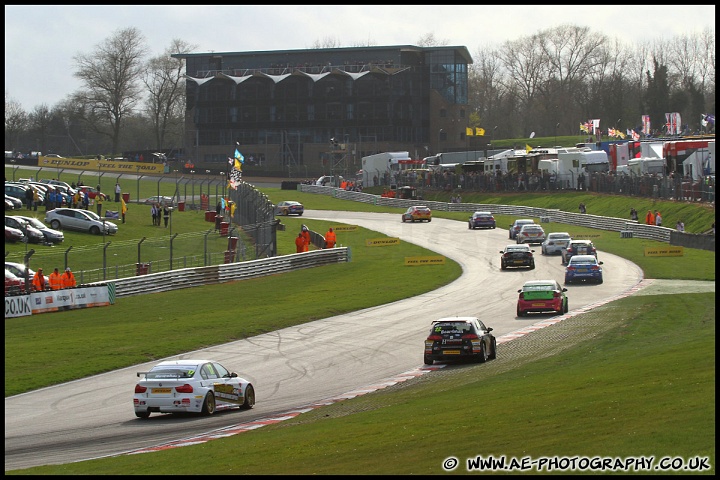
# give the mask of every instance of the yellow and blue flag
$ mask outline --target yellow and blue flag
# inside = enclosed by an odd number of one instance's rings
[[[235,151],[234,158],[227,159],[232,166],[228,176],[228,186],[236,190],[241,181],[242,175],[242,166],[244,163],[244,157],[236,147]]]

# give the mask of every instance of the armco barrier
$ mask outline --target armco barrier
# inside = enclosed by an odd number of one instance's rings
[[[406,208],[413,205],[423,204],[437,211],[461,212],[488,211],[494,214],[509,215],[520,217],[541,218],[554,222],[612,231],[623,232],[631,232],[632,237],[671,243],[671,234],[675,233],[674,229],[666,227],[642,224],[624,218],[606,217],[588,214],[565,212],[555,209],[548,209],[533,207],[509,205],[436,202],[432,201],[386,198],[361,192],[349,191],[333,187],[319,186],[300,184],[300,191],[331,196],[342,199],[377,205],[399,208]],[[688,241],[694,245],[704,245],[690,248],[702,248],[714,251],[714,236],[703,235],[712,239]],[[497,227],[504,228],[503,224]]]
[[[113,284],[117,298],[147,293],[155,293],[197,286],[216,284],[259,277],[326,265],[350,261],[349,247],[339,247],[334,249],[319,250],[235,263],[167,271],[134,277],[128,277],[106,282],[98,282],[89,285]]]

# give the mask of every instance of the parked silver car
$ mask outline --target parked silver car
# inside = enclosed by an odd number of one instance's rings
[[[26,220],[19,216],[8,215],[4,217],[5,225],[22,231],[25,236],[30,243],[42,243],[44,240],[44,236],[41,231],[34,227]]]
[[[44,235],[46,243],[58,244],[64,242],[64,233],[61,231],[53,229],[47,226],[38,219],[34,217],[17,215],[17,217],[21,218],[25,220],[32,226],[38,230]]]
[[[68,208],[56,208],[47,212],[44,221],[56,230],[66,229],[92,233],[97,235],[102,233],[104,228],[106,234],[114,234],[118,232],[118,227],[115,223],[105,220],[92,211]]]

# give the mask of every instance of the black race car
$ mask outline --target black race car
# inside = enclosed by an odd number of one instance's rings
[[[531,250],[529,246],[525,244],[510,244],[500,251],[501,255],[501,269],[504,270],[510,267],[529,267],[529,269],[535,269],[534,255],[533,257],[534,250]]]
[[[496,338],[490,333],[493,329],[485,326],[477,317],[447,317],[432,322],[431,329],[425,342],[424,361],[425,365],[431,365],[436,361],[468,359],[482,363],[490,359],[495,359],[497,355]]]

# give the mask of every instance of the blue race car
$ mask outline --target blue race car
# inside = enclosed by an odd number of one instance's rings
[[[573,255],[569,260],[566,267],[565,278],[565,283],[568,284],[580,281],[593,281],[599,283],[603,283],[603,270],[601,266],[604,262],[598,261],[594,255]]]

